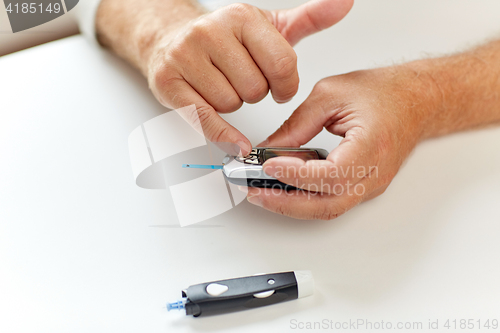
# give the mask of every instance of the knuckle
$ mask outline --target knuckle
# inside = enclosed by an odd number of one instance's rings
[[[177,82],[182,79],[177,76],[173,75],[173,71],[170,71],[166,65],[164,65],[153,72],[149,81],[150,90],[151,89],[158,99],[164,106],[167,102],[167,92],[171,91]]]
[[[297,66],[297,57],[294,51],[290,53],[281,57],[272,63],[269,72],[270,79],[276,79],[278,80],[291,78],[294,74],[296,70]]]
[[[205,133],[209,133],[213,125],[212,117],[214,112],[215,111],[208,106],[196,106],[196,110],[190,114],[189,121],[193,127],[197,128],[201,128]]]
[[[213,142],[224,142],[228,140],[224,139],[227,137],[229,133],[229,129],[227,127],[223,127],[223,128],[217,131],[213,138]]]
[[[170,86],[176,81],[176,77],[171,76],[171,72],[167,69],[165,65],[160,68],[154,71],[153,76],[153,80],[154,86],[158,89],[166,88],[166,87]]]
[[[256,82],[242,93],[242,96],[245,102],[250,103],[256,103],[263,99],[267,94],[269,89],[268,86],[267,81],[263,80],[260,80]]]
[[[187,32],[185,41],[190,41],[194,40],[195,42],[199,43],[199,41],[207,40],[212,38],[214,29],[213,28],[208,20],[199,20],[195,22],[191,25],[191,26],[188,33]]]
[[[236,3],[227,6],[223,9],[226,11],[231,15],[238,18],[244,17],[246,18],[250,15],[254,15],[256,11],[255,7],[249,4],[243,3]]]
[[[215,110],[209,106],[202,106],[196,107],[196,111],[194,114],[194,119],[192,121],[193,126],[196,128],[201,128],[204,134],[210,141],[215,142],[226,142],[229,131],[228,127],[221,127],[214,117],[217,117]]]
[[[322,96],[330,94],[329,93],[332,89],[332,85],[330,81],[326,79],[323,79],[318,82],[317,82],[313,88],[311,95],[318,95]]]
[[[237,110],[241,107],[243,102],[242,101],[237,95],[238,94],[231,94],[231,95],[227,97],[222,101],[218,103],[216,108],[218,112],[225,113],[229,113],[233,112]]]
[[[192,27],[186,35],[176,37],[170,44],[168,47],[167,57],[171,59],[172,61],[177,62],[181,62],[186,59],[188,55],[192,52],[193,49],[190,42],[190,37],[193,32]]]
[[[196,106],[196,113],[197,117],[201,123],[209,123],[212,116],[214,111],[211,107],[203,105],[204,106]]]

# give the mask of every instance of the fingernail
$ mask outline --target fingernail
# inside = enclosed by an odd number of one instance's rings
[[[264,172],[268,175],[272,177],[275,177],[276,169],[276,168],[272,166],[268,166],[264,168]]]
[[[240,151],[239,155],[240,153],[243,156],[245,156],[249,154],[251,150],[252,146],[251,148],[246,142],[242,141],[238,141],[237,143],[238,147],[239,145]]]
[[[248,197],[247,199],[250,203],[260,207],[262,207],[262,199],[258,196],[250,196],[252,197]]]
[[[248,193],[248,187],[240,186],[238,186],[238,190],[245,193]]]

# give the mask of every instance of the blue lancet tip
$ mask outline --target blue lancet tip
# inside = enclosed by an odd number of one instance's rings
[[[168,311],[176,309],[179,310],[181,310],[185,308],[185,302],[181,300],[176,302],[169,303],[168,302],[166,306]]]

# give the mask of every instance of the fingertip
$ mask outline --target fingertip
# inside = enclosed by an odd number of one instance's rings
[[[346,12],[346,14],[351,10],[354,5],[354,0],[344,0],[344,9]]]
[[[259,207],[261,207],[263,206],[263,202],[261,197],[257,195],[253,196],[248,196],[247,199],[250,203]]]
[[[277,178],[275,177],[276,169],[273,165],[265,165],[267,166],[263,166],[263,169],[264,173],[271,177]]]
[[[313,14],[313,18],[321,29],[326,29],[337,23],[347,15],[352,8],[354,4],[354,0],[321,0],[316,3],[317,8],[314,8],[314,4],[311,4]]]
[[[292,97],[285,99],[281,99],[277,97],[276,98],[273,94],[273,99],[279,104],[284,104],[289,102],[294,98]]]
[[[252,149],[252,145],[247,141],[243,141],[241,140],[237,142],[237,144],[240,149],[240,151],[238,155],[245,156],[246,156],[250,153]]]
[[[354,2],[353,0],[317,0],[315,1],[309,1],[298,7],[286,11],[288,18],[289,26],[286,33],[286,39],[293,45],[303,38],[311,34],[328,28],[337,23],[347,15],[353,6]]]
[[[248,195],[249,190],[248,190],[249,188],[245,186],[237,186],[238,190],[244,193],[247,193]]]
[[[251,187],[247,187],[248,191],[248,194],[251,195],[255,195],[259,193],[261,191],[259,191],[260,189],[259,188]]]

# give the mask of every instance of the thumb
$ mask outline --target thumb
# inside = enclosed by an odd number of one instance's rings
[[[292,46],[299,42],[302,38],[330,27],[344,18],[353,6],[354,0],[312,0],[302,5],[293,9],[270,11],[270,19],[277,29]]]

